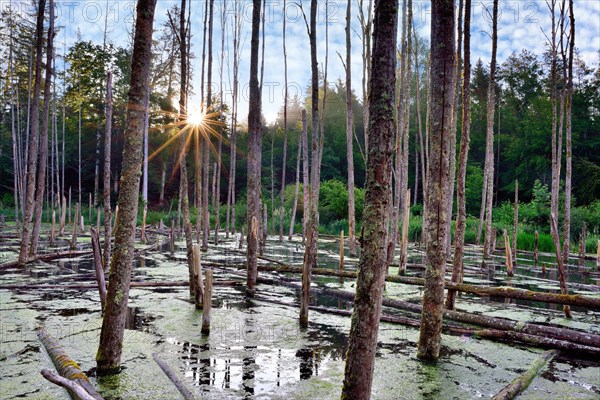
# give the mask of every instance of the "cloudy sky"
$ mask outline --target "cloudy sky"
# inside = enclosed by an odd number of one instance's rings
[[[274,120],[282,105],[284,82],[282,39],[282,25],[285,17],[287,28],[288,86],[291,96],[304,94],[310,80],[310,56],[307,32],[300,5],[309,15],[310,1],[288,0],[284,7],[284,0],[266,0],[265,65],[263,92],[263,112],[268,122]],[[85,40],[102,41],[105,18],[108,14],[109,40],[117,45],[126,45],[133,21],[135,2],[127,0],[105,0],[95,1],[57,0],[57,25],[63,29],[58,39],[60,47],[65,40],[67,47],[74,42],[78,29]],[[525,1],[501,0],[499,8],[499,30],[498,59],[501,63],[513,52],[519,52],[524,48],[541,55],[546,45],[545,31],[549,36],[551,28],[550,13],[546,1]],[[345,18],[347,2],[331,0],[327,3],[319,0],[317,33],[318,37],[318,59],[322,69],[325,56],[325,27],[329,29],[329,55],[328,72],[329,82],[344,77],[344,69],[336,52],[345,55]],[[576,48],[588,66],[598,67],[600,55],[600,0],[575,0]],[[486,8],[491,11],[492,2],[472,0],[472,60],[479,58],[488,63],[491,51],[490,21]],[[221,14],[225,10],[226,28],[225,69],[232,59],[229,49],[232,41],[231,26],[234,11],[234,0],[215,0],[213,49],[215,57],[213,72],[214,91],[218,91],[221,44]],[[252,4],[249,0],[238,0],[243,23],[240,76],[242,98],[239,107],[240,120],[247,117],[248,82]],[[194,84],[197,93],[200,86],[200,56],[202,52],[202,30],[205,0],[191,0],[192,51],[196,54]],[[413,1],[415,28],[420,36],[429,39],[431,1]],[[360,36],[352,34],[352,62],[353,88],[360,98],[362,65]],[[166,11],[181,1],[158,0],[155,28],[159,28],[166,20]],[[360,32],[357,16],[358,0],[352,0],[353,30]],[[230,74],[224,73],[223,82],[225,96],[229,99],[231,93]],[[11,1],[24,12],[30,7],[29,2]],[[2,7],[9,5],[9,0],[0,0]],[[190,101],[197,104],[201,101],[197,96]]]

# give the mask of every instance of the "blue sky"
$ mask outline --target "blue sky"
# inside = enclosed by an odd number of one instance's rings
[[[303,95],[310,80],[310,57],[308,37],[298,1],[287,1],[285,13],[283,11],[284,0],[266,0],[265,63],[265,74],[263,92],[263,112],[268,122],[275,119],[283,101],[284,74],[282,44],[282,22],[285,14],[287,29],[288,85],[291,97],[295,94]],[[116,45],[126,45],[133,21],[135,2],[128,0],[101,0],[97,1],[79,0],[57,0],[57,26],[63,27],[57,45],[61,47],[66,39],[67,47],[74,42],[78,29],[85,40],[101,42],[106,14],[109,22],[108,39]],[[523,47],[540,55],[545,49],[546,38],[544,32],[550,34],[551,25],[549,9],[545,1],[522,1],[500,0],[498,59],[501,63],[513,52],[520,52]],[[327,11],[325,1],[320,1],[318,13],[318,59],[322,69],[325,55],[325,27],[328,20],[329,38],[329,55],[328,72],[329,82],[344,77],[344,71],[337,52],[345,56],[345,25],[346,1],[329,1]],[[600,38],[600,0],[575,0],[576,38],[576,48],[588,66],[597,67],[599,62]],[[480,58],[487,64],[491,53],[490,25],[486,7],[491,10],[491,1],[474,1],[472,5],[472,61]],[[239,0],[243,18],[240,78],[242,98],[239,105],[240,121],[247,118],[247,89],[249,65],[250,31],[252,7],[251,1]],[[192,50],[196,55],[194,85],[198,93],[200,85],[200,58],[202,50],[202,31],[204,0],[191,0],[192,40]],[[214,90],[218,91],[221,38],[220,22],[221,12],[225,6],[227,18],[232,20],[234,9],[233,0],[215,0],[213,82],[217,82]],[[430,1],[413,1],[415,26],[419,35],[428,39],[430,32]],[[353,88],[360,98],[362,71],[361,42],[358,34],[352,34],[352,62]],[[181,1],[158,0],[155,29],[166,21],[166,10]],[[357,16],[358,0],[352,0],[353,27],[357,33],[359,29]],[[231,43],[231,22],[227,21],[225,57],[231,59],[232,55],[228,54],[228,47]],[[230,99],[231,88],[229,75],[225,71],[223,81],[225,97]],[[18,5],[23,12],[31,7],[29,2],[12,0],[13,6]],[[302,4],[305,12],[309,13],[310,1],[304,0]],[[0,6],[5,7],[9,5],[9,0],[0,0]],[[199,98],[191,98],[191,103],[199,103]]]

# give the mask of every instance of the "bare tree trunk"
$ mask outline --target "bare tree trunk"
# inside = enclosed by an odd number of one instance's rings
[[[557,149],[561,148],[562,143],[557,140],[557,101],[558,67],[557,42],[556,44],[557,30],[555,12],[556,0],[550,0],[549,6],[551,14],[551,26],[550,53],[551,62],[550,83],[552,116],[551,135],[551,164],[552,168],[551,189],[551,213],[558,217],[559,213],[558,203],[559,199],[560,171],[560,159],[561,155]]]
[[[207,251],[210,231],[209,195],[209,164],[211,140],[210,137],[205,137],[203,142],[204,146],[203,151],[203,183],[202,204],[203,220],[202,251]],[[212,50],[213,28],[213,20],[214,0],[210,0],[209,3],[208,28],[208,54],[207,77],[206,110],[211,113],[212,103],[212,72],[213,54]]]
[[[573,88],[573,65],[575,34],[575,27],[574,8],[573,0],[569,0],[569,19],[570,17],[569,52],[567,67],[568,69],[566,95],[566,162],[565,187],[565,196],[563,234],[564,238],[563,263],[567,266],[569,262],[570,244],[571,236],[570,232],[571,212],[572,173],[572,110]],[[565,63],[563,56],[563,64]]]
[[[369,112],[369,89],[370,91],[369,81],[371,73],[371,35],[373,23],[372,15],[373,5],[373,0],[369,0],[367,8],[367,12],[366,17],[364,11],[364,0],[359,0],[359,5],[358,9],[359,21],[361,25],[362,41],[363,44],[362,49],[362,78],[363,100],[363,121],[365,140],[365,155],[368,155],[368,134]]]
[[[353,122],[354,118],[352,104],[351,64],[351,0],[348,0],[346,11],[346,55],[344,64],[346,76],[345,82],[346,84],[346,144],[347,158],[348,180],[348,221],[349,229],[348,236],[349,250],[352,257],[356,256],[355,220],[354,171],[353,144],[353,135],[354,131]]]
[[[471,0],[465,0],[464,7],[464,58],[462,82],[462,126],[459,159],[459,165],[457,179],[457,213],[454,240],[455,247],[454,254],[452,275],[451,282],[462,282],[462,278],[464,273],[464,240],[466,225],[466,173],[470,141],[470,80],[471,72],[470,49],[470,42]],[[454,309],[456,291],[448,289],[446,301],[446,308],[450,310]],[[459,96],[456,92],[455,96]]]
[[[494,188],[494,154],[493,149],[494,143],[494,126],[496,95],[496,65],[497,43],[498,0],[494,0],[492,16],[492,56],[490,66],[490,78],[488,90],[487,115],[486,152],[484,177],[487,181],[485,224],[486,228],[484,239],[484,244],[483,255],[485,259],[490,256],[493,250],[492,237],[492,211]]]
[[[551,228],[553,240],[555,247],[555,252],[557,260],[558,267],[559,283],[561,291],[561,294],[568,294],[568,290],[566,281],[567,277],[565,273],[565,267],[564,263],[561,249],[560,238],[557,226],[557,217],[555,214],[551,214]],[[563,310],[565,314],[565,317],[571,319],[572,317],[571,311],[569,305],[563,305]]]
[[[237,126],[237,99],[238,87],[239,45],[240,41],[239,39],[241,27],[240,19],[238,11],[239,2],[234,2],[234,6],[233,39],[233,78],[231,123],[230,156],[230,170],[229,174],[226,217],[226,238],[230,232],[235,232],[235,184],[236,154]]]
[[[39,99],[42,77],[42,57],[44,22],[45,0],[39,0],[36,28],[36,50],[35,79],[33,93],[33,98],[29,110],[29,119],[31,119],[29,135],[30,137],[28,150],[26,178],[26,197],[23,207],[24,211],[23,218],[23,223],[19,256],[19,265],[24,266],[28,259],[31,239],[32,221],[34,209],[37,167],[38,148],[39,144],[38,138],[39,132]]]
[[[159,196],[159,205],[163,207],[165,199],[164,195],[165,193],[166,175],[166,162],[161,163],[161,180]]]
[[[398,6],[397,0],[376,0],[375,9],[373,44],[372,73],[369,86],[372,96],[369,106],[369,153],[368,157],[363,230],[361,241],[361,253],[358,268],[357,288],[350,330],[348,350],[346,358],[345,374],[341,398],[362,400],[371,398],[371,391],[384,283],[387,266],[386,243],[388,204],[390,194],[392,170],[392,148],[395,125],[394,109],[395,105],[395,77]]]
[[[284,118],[283,122],[284,126],[283,149],[282,171],[281,176],[280,211],[279,226],[279,241],[283,242],[283,221],[284,211],[285,195],[286,173],[287,149],[287,121],[288,99],[288,79],[287,62],[286,39],[286,18],[283,18],[282,36],[284,63]],[[283,5],[284,15],[286,8],[287,2],[284,0]],[[291,216],[291,221],[293,221],[294,215]],[[293,232],[293,226],[290,231]]]
[[[111,145],[112,133],[112,115],[113,109],[112,86],[112,72],[109,71],[106,77],[106,128],[104,134],[104,183],[102,184],[104,201],[104,251],[103,255],[104,259],[104,268],[106,269],[110,263],[110,243],[112,234],[110,220],[111,222],[110,183]]]
[[[446,224],[447,234],[446,255],[450,258],[451,246],[451,226],[454,197],[456,174],[456,148],[458,121],[459,100],[461,89],[461,78],[462,76],[460,67],[462,63],[463,15],[462,0],[459,0],[457,34],[458,32],[457,43],[455,75],[455,93],[453,101],[453,113],[451,129],[450,146],[450,187],[448,195],[448,216]]]
[[[310,199],[309,201],[309,164],[308,145],[307,122],[306,110],[303,109],[301,113],[302,127],[302,137],[301,141],[302,145],[303,161],[303,220],[302,222],[303,226],[302,237],[304,241],[307,231]]]
[[[120,211],[117,217],[115,233],[115,243],[110,272],[110,281],[96,360],[97,364],[97,373],[102,374],[119,372],[128,302],[130,282],[133,265],[135,232],[142,161],[142,149],[146,94],[148,90],[154,13],[157,0],[138,0],[133,56],[132,60],[132,71],[127,113],[127,124],[125,135],[120,189],[118,201]]]
[[[515,180],[515,195],[514,208],[513,231],[512,256],[515,265],[517,262],[517,247],[518,225],[519,206],[518,193],[519,189],[518,180]]]
[[[310,19],[310,27],[309,31],[311,59],[311,97],[312,105],[311,115],[312,119],[310,187],[305,187],[304,191],[309,193],[308,211],[308,221],[306,231],[306,243],[303,263],[304,267],[302,279],[302,293],[300,315],[299,322],[302,327],[308,326],[308,313],[310,294],[311,270],[316,265],[317,259],[318,221],[318,207],[320,172],[319,103],[319,82],[317,52],[317,34],[316,27],[317,11],[318,5],[317,0],[311,0]]]
[[[296,172],[295,188],[293,204],[292,211],[290,219],[290,226],[289,230],[288,241],[291,241],[293,236],[298,200],[299,189],[300,167],[300,162],[302,154],[302,135],[300,135],[298,145],[297,155]],[[305,123],[305,118],[303,120]],[[305,129],[303,126],[303,130]]]
[[[262,150],[261,146],[263,133],[261,119],[261,94],[259,90],[258,73],[258,59],[259,37],[261,10],[261,0],[253,0],[250,67],[249,94],[248,135],[248,159],[247,166],[248,170],[247,219],[248,230],[247,243],[247,281],[246,294],[252,298],[256,292],[258,237],[258,227],[260,219],[261,189],[261,168]]]
[[[431,79],[430,83],[431,99],[431,118],[432,122],[428,179],[427,210],[437,210],[427,214],[426,228],[427,238],[426,244],[427,264],[425,279],[422,316],[417,357],[426,360],[438,360],[441,343],[441,334],[443,310],[444,284],[447,238],[446,221],[448,212],[449,168],[450,133],[452,116],[452,105],[454,96],[455,38],[455,10],[453,2],[442,0],[433,0],[432,4],[431,29]]]
[[[216,246],[219,242],[220,218],[221,192],[222,158],[223,128],[221,129],[222,134],[219,135],[218,139],[216,183],[216,194],[214,203],[215,221],[215,232],[214,237]],[[224,119],[223,92],[223,79],[224,57],[225,46],[226,26],[225,27],[226,20],[227,2],[224,0],[222,5],[221,22],[221,51],[219,87],[220,96],[219,113],[219,117],[222,123]]]

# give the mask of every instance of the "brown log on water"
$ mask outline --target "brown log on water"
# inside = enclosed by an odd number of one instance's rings
[[[93,399],[102,400],[102,398],[93,387],[85,374],[81,370],[78,364],[69,357],[58,341],[54,338],[43,327],[37,330],[37,335],[40,341],[43,345],[59,374],[63,377],[80,385]]]
[[[196,398],[193,394],[177,376],[177,374],[161,359],[160,359],[156,353],[152,354],[154,360],[159,366],[161,369],[173,383],[176,387],[185,400],[193,400]]]
[[[461,292],[475,294],[482,296],[488,296],[517,299],[558,304],[564,304],[590,308],[600,310],[600,298],[589,297],[578,294],[559,294],[533,291],[508,287],[492,287],[461,283],[454,283],[447,280],[445,284],[446,289],[453,289]],[[340,276],[348,278],[356,278],[356,272],[350,271],[340,271],[322,268],[313,268],[312,273],[316,275],[331,276]],[[422,286],[425,283],[423,278],[390,275],[386,277],[386,281],[391,282]],[[261,271],[296,273],[302,273],[302,267],[282,266],[268,266],[262,265],[257,268]]]
[[[45,261],[43,262],[51,261],[56,259],[77,257],[90,254],[93,251],[91,250],[73,251],[59,252],[55,253],[38,255],[37,257],[28,260],[28,263],[33,263],[37,261]],[[17,267],[19,262],[17,260],[1,264],[0,265],[0,270]]]
[[[512,400],[525,390],[526,390],[534,378],[539,374],[540,370],[558,354],[556,351],[548,351],[543,353],[540,358],[536,359],[529,369],[523,374],[519,376],[492,398],[492,400]]]
[[[56,289],[87,290],[96,289],[98,288],[97,284],[88,284],[82,283],[80,284],[28,284],[24,285],[12,284],[4,285],[0,284],[0,289],[15,290],[33,290]],[[130,286],[133,288],[157,288],[180,287],[189,287],[189,281],[158,281],[156,282],[131,282]],[[216,281],[213,281],[213,286],[241,286],[241,283],[237,280],[220,280]]]

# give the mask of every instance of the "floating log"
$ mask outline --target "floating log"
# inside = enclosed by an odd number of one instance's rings
[[[212,297],[213,277],[213,273],[212,269],[206,269],[206,284],[204,294],[203,302],[203,306],[202,325],[201,330],[202,334],[208,335],[210,332],[211,312],[212,306]]]
[[[548,351],[543,353],[540,358],[536,359],[529,369],[523,374],[515,379],[491,399],[493,400],[512,400],[525,390],[526,390],[534,378],[539,374],[540,370],[558,354],[556,351]]]
[[[104,269],[102,263],[102,255],[100,245],[98,232],[92,227],[90,230],[95,270],[102,310],[104,310],[106,302],[107,293],[105,280],[104,273]]]
[[[82,371],[78,364],[68,356],[58,341],[54,339],[43,327],[37,330],[37,334],[40,341],[43,345],[59,374],[70,381],[74,382],[83,388],[93,399],[102,400],[102,398],[93,387],[87,377]],[[71,395],[74,399],[75,398],[72,393]]]
[[[482,296],[488,296],[536,301],[557,304],[565,304],[590,308],[600,310],[600,298],[588,297],[577,294],[559,294],[533,291],[508,287],[495,287],[483,286],[461,283],[454,283],[447,280],[445,284],[446,289],[453,289],[461,292],[475,294]],[[341,276],[347,278],[356,278],[357,273],[352,271],[339,271],[331,269],[319,268],[313,268],[311,274],[327,276]],[[423,278],[390,275],[386,277],[386,281],[391,282],[423,286],[425,282]],[[284,266],[272,266],[258,265],[259,271],[290,273],[302,273],[302,267]]]
[[[159,366],[161,369],[167,376],[176,387],[185,400],[194,400],[195,398],[193,394],[177,376],[177,375],[164,361],[160,359],[156,353],[152,354],[154,360]]]
[[[43,377],[49,381],[68,390],[72,398],[83,400],[95,400],[96,398],[91,396],[83,387],[76,383],[60,376],[51,371],[47,369],[42,369],[40,372]]]
[[[541,325],[502,318],[491,317],[483,315],[444,309],[444,319],[489,328],[493,328],[488,332],[480,331],[480,335],[495,336],[501,340],[500,334],[496,330],[520,333],[538,337],[542,336],[550,341],[554,340],[563,341],[574,345],[574,350],[579,345],[582,353],[589,353],[592,347],[600,356],[600,335],[571,329],[547,325]],[[399,300],[386,298],[384,296],[383,301],[384,306],[412,312],[421,315],[422,305]],[[331,288],[310,288],[316,293],[335,297],[354,302],[355,293]],[[257,282],[261,283],[282,285],[301,290],[301,285],[280,278],[276,280],[263,277],[259,277]],[[567,349],[568,344],[562,344],[562,349]],[[505,334],[505,339],[510,339],[509,334]]]
[[[28,260],[28,264],[38,261],[45,261],[43,262],[51,261],[56,259],[77,257],[90,254],[93,251],[91,250],[74,251],[70,251],[54,253],[46,254],[39,255],[34,258]],[[0,265],[0,270],[2,270],[10,268],[14,268],[18,266],[18,261],[13,261],[1,264]]]
[[[98,285],[89,283],[91,284],[67,284],[63,285],[59,284],[27,284],[23,285],[13,284],[6,285],[0,284],[0,289],[28,290],[29,289],[33,290],[48,289],[63,289],[84,290],[97,289]],[[157,282],[131,282],[130,286],[137,288],[152,288],[185,287],[189,287],[189,282],[185,281],[175,281],[169,282],[159,281]],[[237,280],[217,280],[213,282],[213,286],[242,286],[241,282]]]

